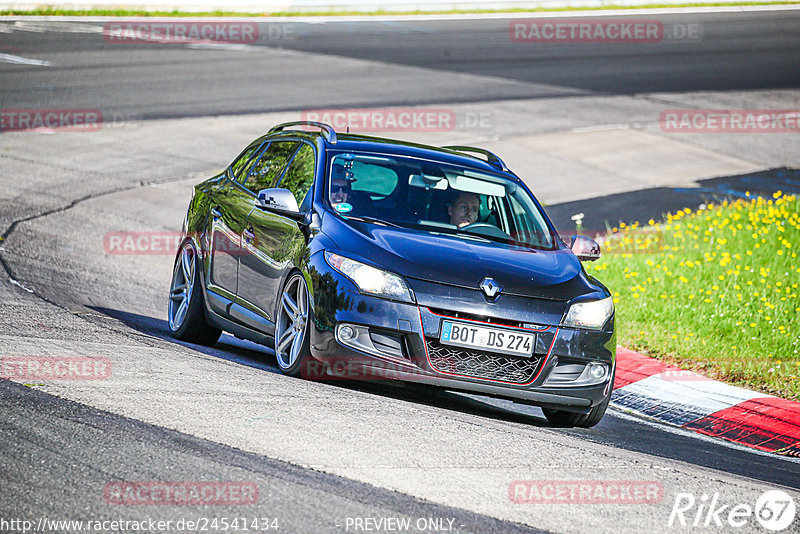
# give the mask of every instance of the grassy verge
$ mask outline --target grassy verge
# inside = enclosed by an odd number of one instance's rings
[[[498,10],[487,9],[465,10],[432,10],[394,11],[378,10],[369,12],[357,11],[290,11],[268,12],[239,12],[222,10],[203,12],[155,11],[120,9],[96,9],[78,10],[49,7],[27,10],[0,10],[0,15],[5,16],[13,15],[20,16],[70,16],[147,17],[278,17],[301,16],[350,16],[354,15],[375,16],[399,15],[449,14],[495,13],[522,13],[545,12],[613,10],[683,7],[703,7],[765,5],[790,5],[800,3],[796,1],[779,1],[770,2],[710,2],[688,3],[656,3],[641,5],[606,5],[600,6],[517,8]]]
[[[615,228],[605,241],[603,258],[587,266],[587,271],[602,280],[613,292],[617,308],[618,338],[620,344],[720,380],[800,401],[800,262],[796,256],[800,247],[800,198],[778,193],[769,199],[757,198],[707,207],[694,213],[687,210],[667,215],[664,222]]]

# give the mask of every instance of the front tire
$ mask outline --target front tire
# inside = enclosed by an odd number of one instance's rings
[[[552,424],[563,427],[572,427],[589,428],[595,426],[600,422],[604,415],[610,402],[615,375],[613,371],[611,378],[611,383],[608,394],[602,402],[585,414],[544,408],[542,409],[547,420]]]
[[[554,410],[543,408],[544,415],[551,424],[563,427],[574,427],[589,428],[598,424],[604,415],[610,399],[607,398],[600,404],[591,410],[586,414],[571,412],[560,410]]]
[[[310,324],[311,315],[309,291],[304,277],[300,272],[295,272],[288,278],[281,293],[278,308],[275,336],[275,350],[278,367],[284,374],[295,377],[299,377],[304,366],[311,362],[310,349]]]
[[[176,258],[169,297],[168,314],[170,332],[173,337],[179,340],[206,346],[211,346],[215,344],[221,335],[222,331],[207,324],[204,313],[203,304],[202,285],[199,280],[199,269],[197,253],[191,241],[187,241],[182,246]]]

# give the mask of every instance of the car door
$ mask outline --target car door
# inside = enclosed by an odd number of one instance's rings
[[[293,234],[300,233],[297,223],[288,218],[266,211],[260,208],[255,208],[250,212],[244,228],[238,278],[238,295],[240,304],[248,310],[240,319],[253,327],[270,334],[274,333],[274,300],[289,258],[287,253]],[[253,202],[258,191],[272,187],[279,182],[301,143],[297,141],[274,141],[251,169],[245,185],[253,195]]]
[[[220,314],[227,314],[227,305],[234,300],[237,290],[239,259],[241,255],[241,240],[247,217],[253,206],[252,194],[236,181],[237,177],[246,176],[265,145],[261,142],[255,142],[245,149],[226,171],[225,176],[211,196],[208,231],[208,243],[209,261],[206,284],[209,291],[223,298],[219,299],[212,294],[208,304]]]

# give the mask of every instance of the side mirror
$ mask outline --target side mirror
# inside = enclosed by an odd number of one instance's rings
[[[577,258],[581,261],[594,261],[601,257],[600,246],[595,240],[580,235],[576,235],[571,237],[571,243],[570,248]]]
[[[281,188],[272,188],[260,190],[255,201],[255,205],[259,208],[291,218],[298,221],[304,219],[304,214],[300,213],[295,197],[289,190]]]

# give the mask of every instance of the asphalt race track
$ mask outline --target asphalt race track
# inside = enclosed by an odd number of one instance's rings
[[[708,439],[612,410],[595,429],[577,430],[551,427],[537,408],[413,386],[309,382],[281,376],[269,349],[225,335],[213,349],[176,342],[168,336],[165,305],[174,254],[156,242],[124,254],[109,245],[109,234],[126,232],[173,237],[178,232],[193,185],[229,163],[245,144],[279,122],[302,119],[309,111],[373,107],[447,110],[456,122],[443,130],[374,132],[438,145],[471,143],[497,151],[531,186],[566,233],[572,213],[583,211],[592,226],[658,216],[665,211],[742,191],[799,191],[800,142],[796,133],[669,133],[659,120],[670,109],[798,109],[800,101],[800,9],[732,10],[703,13],[609,15],[614,18],[658,20],[666,31],[662,41],[647,43],[521,43],[509,38],[510,17],[431,19],[258,20],[258,40],[250,43],[113,43],[103,36],[104,21],[0,20],[0,109],[98,110],[103,126],[91,131],[13,131],[5,121],[0,137],[0,356],[107,357],[112,372],[102,381],[0,381],[0,532],[23,532],[1,520],[31,520],[41,533],[78,530],[49,524],[49,520],[206,521],[239,518],[277,520],[278,532],[398,531],[439,532],[580,532],[765,531],[754,516],[741,528],[718,527],[695,507],[685,513],[690,526],[668,525],[679,493],[730,506],[753,505],[766,490],[783,489],[800,504],[800,462]],[[124,481],[236,482],[257,488],[257,500],[243,504],[127,505],[114,502],[103,491]],[[631,503],[513,503],[509,492],[515,481],[625,481],[659,486],[658,498]]]
[[[89,101],[105,111],[140,118],[164,118],[252,113],[325,107],[355,107],[491,101],[565,96],[630,95],[649,93],[719,92],[796,89],[800,83],[800,58],[797,53],[800,37],[795,16],[784,11],[770,12],[644,16],[628,18],[661,21],[667,34],[671,28],[694,28],[692,36],[642,44],[522,43],[509,39],[509,22],[525,17],[479,20],[301,22],[261,22],[257,42],[250,45],[225,45],[165,46],[149,43],[111,45],[102,38],[102,22],[84,24],[82,34],[73,24],[62,31],[46,31],[57,23],[27,22],[3,37],[1,52],[52,61],[55,75],[48,69],[3,69],[4,79],[0,93],[5,108],[27,105],[81,107]]]

